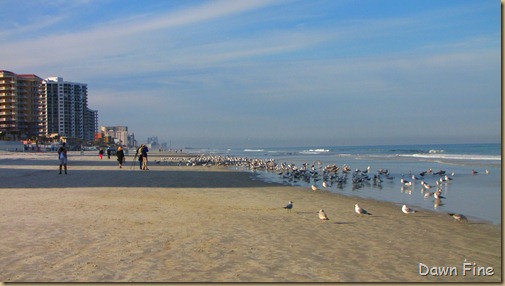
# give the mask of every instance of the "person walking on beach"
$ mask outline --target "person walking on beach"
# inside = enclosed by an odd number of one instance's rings
[[[119,146],[117,150],[117,154],[116,152],[118,163],[119,161],[119,168],[122,168],[122,165],[124,161],[125,157],[124,152],[122,146]]]
[[[67,143],[63,142],[61,147],[59,148],[58,153],[59,158],[60,162],[59,169],[59,174],[62,174],[62,166],[64,166],[64,170],[66,175],[67,173],[67,150],[65,146],[66,144]]]
[[[108,159],[110,159],[111,151],[110,147],[107,148],[107,153]]]
[[[141,145],[143,146],[142,151],[142,163],[143,161],[142,168],[144,170],[149,170],[147,166],[148,164],[148,159],[147,152],[149,152],[148,147],[145,145]]]
[[[99,151],[99,155],[100,159],[104,159],[103,158],[104,151],[102,147]]]

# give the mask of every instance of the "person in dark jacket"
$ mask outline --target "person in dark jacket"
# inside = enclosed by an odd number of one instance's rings
[[[148,164],[148,157],[147,153],[149,152],[148,147],[145,145],[141,145],[143,146],[141,150],[142,158],[143,166],[142,164],[142,169],[145,170],[149,170],[147,166]]]
[[[122,165],[124,161],[125,157],[124,152],[122,146],[119,146],[116,153],[117,159],[119,164],[119,168],[122,168]]]

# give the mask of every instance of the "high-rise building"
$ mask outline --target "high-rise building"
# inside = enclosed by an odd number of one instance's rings
[[[130,148],[138,146],[137,141],[136,141],[134,133],[128,135],[128,144],[126,146]]]
[[[13,139],[23,139],[36,138],[38,134],[39,104],[39,92],[42,82],[41,78],[33,74],[16,74],[10,71],[0,70],[0,131],[13,137]]]
[[[98,128],[98,112],[87,108],[87,84],[67,82],[60,77],[51,77],[43,80],[34,74],[18,74],[0,69],[0,134],[2,138],[17,140],[22,139],[34,139],[39,136],[49,136],[56,135],[65,137],[72,141],[93,141]]]
[[[41,99],[40,126],[39,133],[49,136],[54,134],[76,140],[86,140],[94,137],[96,131],[97,121],[97,112],[88,109],[87,104],[87,84],[63,81],[62,77],[49,77],[42,81]]]
[[[98,111],[96,110],[87,109],[85,113],[84,128],[84,140],[89,142],[93,142],[95,139],[96,134],[98,130]]]
[[[128,135],[128,127],[126,126],[101,126],[101,132],[103,132],[105,136],[110,136],[111,139],[112,137],[113,142],[109,142],[112,143],[119,144],[125,146],[129,146]]]

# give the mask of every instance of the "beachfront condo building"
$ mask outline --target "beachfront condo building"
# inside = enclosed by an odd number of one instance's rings
[[[92,142],[96,139],[95,138],[98,128],[98,111],[96,110],[87,109],[85,113],[85,122],[84,131],[85,129],[84,136],[85,136],[84,140],[88,142]]]
[[[4,70],[0,70],[0,130],[1,134],[0,139],[7,139],[11,140],[22,139],[28,139],[37,137],[38,133],[39,105],[39,93],[41,86],[42,79],[34,74],[18,74]]]
[[[83,141],[94,137],[96,131],[97,121],[97,112],[88,109],[87,104],[87,84],[64,81],[62,77],[50,77],[42,80],[42,89],[40,95],[40,114],[39,133],[50,137],[54,134],[77,141]]]

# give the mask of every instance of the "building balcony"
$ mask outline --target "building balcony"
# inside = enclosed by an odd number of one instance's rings
[[[0,123],[0,129],[11,129],[16,128],[16,124],[4,124]]]

